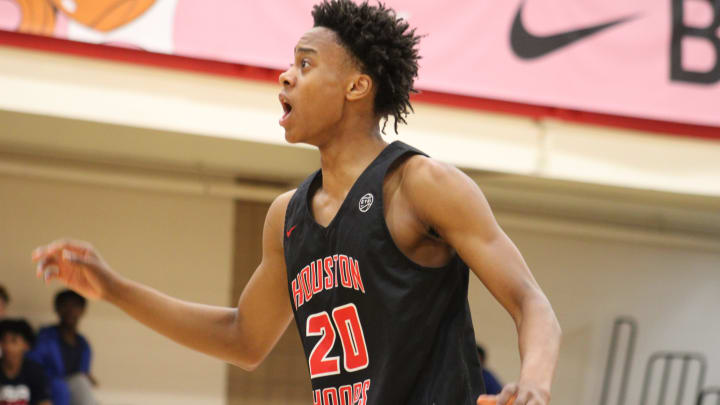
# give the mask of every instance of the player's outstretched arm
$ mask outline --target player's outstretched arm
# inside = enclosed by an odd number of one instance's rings
[[[149,287],[125,278],[111,268],[91,245],[85,242],[69,240],[62,240],[37,248],[33,253],[33,259],[37,264],[37,276],[48,281],[55,279],[88,298],[105,300],[115,305],[140,322],[180,344],[250,370],[258,366],[278,341],[293,317],[288,295],[282,237],[285,213],[292,191],[277,198],[270,207],[264,224],[262,261],[242,293],[237,308],[213,306],[187,302],[169,296]]]
[[[558,355],[561,331],[552,307],[528,268],[518,249],[498,225],[483,194],[472,180],[455,168],[424,157],[415,157],[410,159],[405,167],[402,185],[404,194],[408,196],[419,220],[439,233],[458,253],[494,296],[511,315],[517,326],[522,367],[518,382],[506,385],[497,399],[498,405],[504,405],[513,396],[515,405],[544,405],[549,402],[551,386]]]

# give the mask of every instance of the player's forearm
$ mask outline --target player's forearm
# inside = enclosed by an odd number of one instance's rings
[[[238,340],[236,324],[237,309],[192,303],[171,297],[145,285],[123,278],[117,278],[104,298],[124,311],[135,319],[159,333],[187,347],[238,365],[242,367],[251,368],[252,360],[249,356],[241,351],[243,346]]]
[[[541,292],[525,299],[522,305],[522,315],[517,321],[520,354],[522,362],[520,382],[529,383],[545,391],[549,394],[550,392],[554,373],[557,362],[561,337],[561,330],[559,324],[550,304],[547,299]]]

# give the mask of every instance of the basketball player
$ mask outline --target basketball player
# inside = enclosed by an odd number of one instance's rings
[[[313,8],[314,27],[300,38],[294,50],[294,64],[280,76],[283,115],[280,122],[288,142],[314,144],[320,151],[322,166],[296,189],[279,196],[270,206],[263,230],[263,259],[243,291],[236,308],[213,307],[181,301],[127,279],[112,270],[91,245],[76,241],[58,241],[34,251],[38,277],[57,279],[87,297],[109,301],[154,330],[186,346],[251,370],[261,363],[294,318],[306,353],[316,405],[366,404],[379,405],[411,404],[446,405],[475,404],[484,390],[467,299],[469,267],[511,315],[517,326],[522,365],[518,382],[507,385],[497,397],[497,404],[547,405],[558,353],[560,329],[552,308],[515,246],[500,228],[479,188],[459,170],[434,160],[402,142],[386,143],[381,135],[386,119],[394,119],[395,130],[411,108],[409,98],[418,69],[417,35],[389,9],[348,0],[326,0]]]

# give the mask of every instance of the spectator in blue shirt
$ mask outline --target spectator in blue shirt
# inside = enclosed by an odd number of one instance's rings
[[[477,349],[480,362],[482,369],[482,373],[485,385],[487,395],[495,395],[499,394],[502,390],[502,385],[491,371],[488,370],[485,366],[487,357],[484,348],[478,344]]]
[[[50,381],[53,405],[80,405],[91,404],[95,402],[89,389],[91,382],[94,386],[94,380],[90,375],[91,349],[89,343],[78,331],[78,325],[86,307],[86,299],[80,295],[70,290],[64,290],[56,295],[54,305],[60,321],[58,325],[43,328],[39,331],[35,347],[29,355],[32,359],[43,365]]]

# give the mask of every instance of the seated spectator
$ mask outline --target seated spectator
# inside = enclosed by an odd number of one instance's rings
[[[24,357],[30,348],[34,339],[32,328],[25,320],[17,319],[5,319],[0,321],[0,346],[2,350],[2,357],[0,357],[0,405],[51,405],[49,387],[44,373],[41,366]]]
[[[8,293],[4,286],[0,284],[0,320],[4,318],[5,317],[7,312],[7,308],[10,302],[10,298]]]
[[[485,385],[487,395],[495,395],[499,394],[502,390],[502,386],[501,384],[492,372],[489,371],[485,366],[487,357],[484,348],[478,344],[477,347],[478,355],[480,360],[480,364],[482,368],[482,373]]]
[[[34,360],[43,365],[50,380],[53,405],[92,405],[96,403],[93,397],[91,387],[94,383],[94,379],[90,376],[91,350],[88,342],[78,331],[78,324],[85,311],[86,299],[78,294],[70,290],[64,290],[56,295],[54,304],[59,320],[59,325],[42,328],[39,332],[36,344],[29,356]]]

